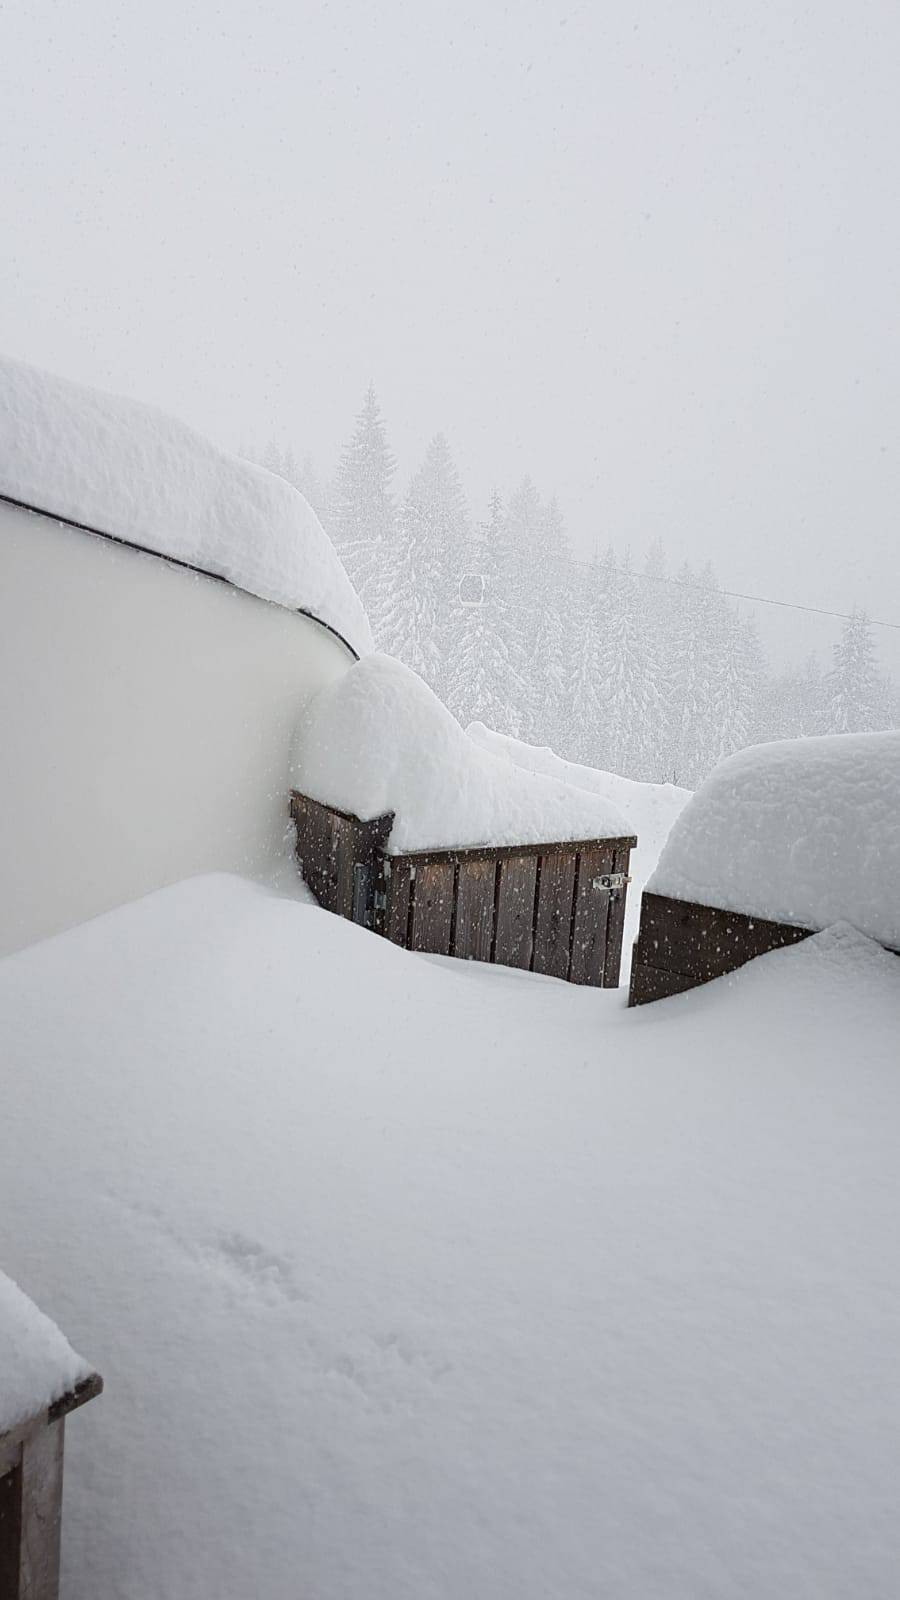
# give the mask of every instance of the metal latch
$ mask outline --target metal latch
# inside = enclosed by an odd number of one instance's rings
[[[376,889],[374,893],[374,908],[377,912],[386,910],[387,902],[387,892],[381,889]]]
[[[611,891],[624,889],[631,881],[631,876],[621,872],[598,876],[592,879],[592,887],[596,890],[602,890]]]

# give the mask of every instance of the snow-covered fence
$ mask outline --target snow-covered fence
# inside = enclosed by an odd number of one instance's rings
[[[636,842],[634,836],[469,848],[406,851],[389,855],[385,848],[394,818],[390,812],[367,822],[293,791],[290,804],[297,831],[297,853],[303,875],[322,906],[374,930],[407,949],[512,966],[586,985],[616,987],[619,980],[630,853]]]
[[[65,1420],[69,1413],[101,1393],[102,1378],[74,1352],[60,1331],[9,1278],[0,1273],[0,1576],[1,1600],[57,1600],[59,1590],[61,1521]]]
[[[629,1002],[633,1006],[672,995],[728,973],[761,954],[793,944],[836,922],[847,922],[891,950],[900,951],[900,733],[890,732],[777,742],[738,753],[721,764],[679,815],[642,899],[640,928],[634,949]]]

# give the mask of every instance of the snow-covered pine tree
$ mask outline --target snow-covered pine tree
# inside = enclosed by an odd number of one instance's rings
[[[526,736],[531,742],[550,745],[555,751],[561,749],[571,712],[571,683],[573,670],[571,563],[564,522],[556,497],[541,508],[536,531],[537,547],[528,559],[529,567],[541,574],[535,626],[534,611],[530,617],[527,638],[527,705],[523,708],[526,719]],[[530,541],[530,529],[525,536]]]
[[[571,759],[608,770],[611,727],[603,686],[608,664],[606,637],[613,592],[617,578],[614,552],[610,546],[600,563],[595,558],[584,571],[580,597],[573,623],[574,648],[571,672],[570,715],[561,753]]]
[[[384,635],[384,648],[407,662],[442,696],[446,696],[455,629],[460,625],[459,583],[465,568],[465,555],[469,532],[468,514],[459,476],[445,437],[439,433],[430,443],[422,463],[412,479],[399,517],[390,596],[384,597],[389,616]]]
[[[709,594],[715,580],[708,565],[697,579],[688,563],[684,563],[679,572],[673,595],[671,719],[669,737],[668,777],[671,781],[694,788],[714,765],[715,736],[714,687],[716,672],[717,615],[715,595]]]
[[[665,705],[660,683],[660,673],[653,640],[642,624],[640,600],[642,595],[627,555],[608,592],[602,653],[603,671],[600,692],[607,729],[607,762],[613,772],[643,780],[658,776],[656,753],[664,720]]]
[[[715,673],[712,711],[714,720],[711,730],[710,755],[713,763],[752,742],[761,667],[761,655],[755,624],[740,618],[721,598],[716,615],[711,619],[715,625]]]
[[[495,492],[491,498],[488,521],[476,527],[467,548],[468,576],[482,579],[481,601],[460,602],[460,620],[450,661],[447,688],[447,704],[463,725],[479,720],[497,731],[519,737],[522,731],[519,709],[525,690],[514,661],[521,656],[521,645],[516,636],[506,581],[505,517],[500,496]]]
[[[881,725],[883,710],[883,689],[875,666],[875,652],[871,626],[865,611],[855,609],[844,627],[841,639],[834,648],[834,663],[827,682],[828,700],[827,710],[828,730],[835,733],[872,731]]]
[[[376,641],[381,647],[387,630],[393,574],[396,563],[395,532],[395,507],[391,488],[396,468],[374,387],[370,384],[352,436],[342,452],[334,483],[329,530],[368,613]]]

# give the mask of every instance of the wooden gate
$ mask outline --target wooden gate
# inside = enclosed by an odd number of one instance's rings
[[[619,979],[630,852],[637,840],[630,837],[386,854],[393,814],[365,822],[293,792],[291,807],[297,830],[297,853],[303,875],[323,906],[372,928],[406,949],[508,965],[587,985],[616,987]]]

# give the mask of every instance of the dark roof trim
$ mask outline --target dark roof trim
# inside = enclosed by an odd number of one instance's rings
[[[221,574],[215,573],[186,561],[106,531],[0,492],[0,502],[49,519],[137,552],[154,557],[169,564],[222,583],[233,589],[269,604],[278,604],[243,588]],[[346,648],[356,662],[360,659],[358,652],[340,631],[310,610],[301,607],[290,613],[304,616],[331,634]]]

